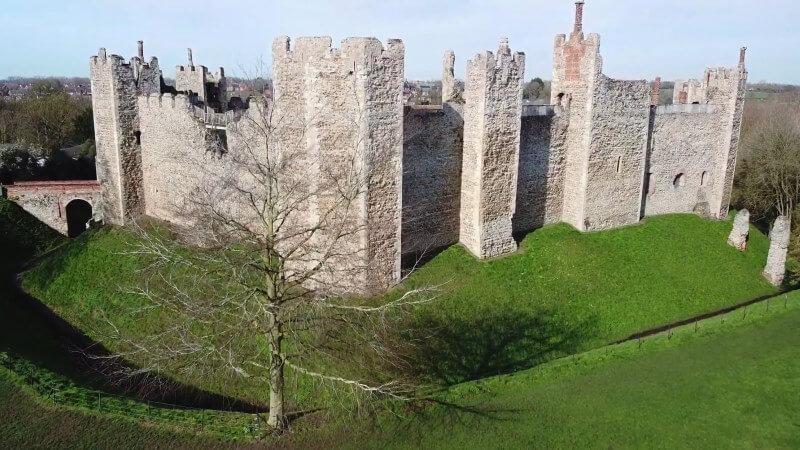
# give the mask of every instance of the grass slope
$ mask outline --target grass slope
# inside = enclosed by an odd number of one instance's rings
[[[481,448],[800,448],[800,404],[798,394],[800,375],[800,292],[788,294],[788,310],[784,309],[784,299],[773,299],[770,311],[765,303],[750,307],[746,317],[743,310],[701,322],[697,330],[692,324],[672,334],[649,338],[641,344],[633,342],[601,349],[550,363],[531,370],[459,385],[449,393],[449,400],[457,404],[477,407],[483,414],[461,413],[449,408],[436,408],[410,421],[394,421],[383,434],[364,436],[345,445],[356,448]]]
[[[212,443],[183,431],[173,431],[117,416],[101,415],[47,405],[37,400],[35,395],[23,389],[21,383],[13,373],[0,367],[0,445],[4,448],[45,449],[90,448],[113,448],[117,449],[152,448],[217,448]]]
[[[704,221],[690,214],[650,218],[638,226],[583,235],[566,225],[551,226],[528,235],[516,254],[490,261],[477,261],[460,246],[451,247],[424,266],[406,282],[411,286],[445,283],[447,291],[441,300],[417,312],[416,327],[435,331],[434,335],[422,343],[419,371],[447,384],[523,369],[553,358],[593,348],[636,331],[775,292],[760,276],[768,245],[766,237],[753,229],[749,250],[741,254],[725,244],[731,221]],[[24,287],[71,323],[91,334],[102,322],[102,312],[111,316],[122,310],[120,306],[137,300],[120,292],[134,285],[142,265],[128,253],[134,238],[122,229],[108,229],[85,235],[64,247],[24,276]],[[255,382],[230,383],[230,378],[222,373],[217,377],[181,381],[196,382],[204,389],[249,400],[263,401],[263,386]],[[122,324],[128,334],[152,333],[174,318],[153,314]],[[318,399],[313,392],[299,386],[300,404],[316,405]]]
[[[480,414],[436,406],[405,419],[392,416],[384,422],[381,431],[364,432],[363,423],[329,424],[316,431],[307,430],[271,443],[284,448],[622,448],[797,448],[800,444],[800,405],[797,401],[797,381],[800,377],[800,334],[800,292],[794,292],[761,304],[682,328],[673,333],[604,348],[555,361],[527,371],[458,385],[444,399]],[[44,404],[26,389],[20,389],[20,380],[0,367],[0,445],[11,448],[220,448],[251,445],[218,441],[212,436],[199,436],[190,431],[168,428],[115,415],[97,414]],[[271,442],[252,443],[252,448],[269,446]]]

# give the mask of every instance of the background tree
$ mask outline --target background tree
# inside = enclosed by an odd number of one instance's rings
[[[752,102],[746,105],[742,135],[742,142],[734,187],[733,201],[736,206],[748,208],[756,222],[766,227],[778,217],[783,216],[789,221],[792,231],[789,247],[789,254],[795,261],[800,259],[800,247],[797,232],[797,204],[800,199],[800,104],[788,97],[779,97],[775,100],[766,102]],[[789,262],[788,269],[791,284],[797,283],[799,273],[796,263]]]
[[[16,136],[17,140],[33,147],[53,151],[72,142],[76,134],[76,121],[80,114],[80,110],[63,90],[58,90],[52,85],[42,83],[39,87],[35,86],[31,89],[30,98],[19,104]]]
[[[546,90],[545,82],[541,78],[537,77],[526,83],[521,95],[526,99],[529,100],[549,99],[550,95],[549,92],[545,92]]]
[[[378,153],[365,158],[357,149],[363,137],[342,131],[336,138],[342,151],[341,157],[316,159],[303,150],[293,154],[283,127],[300,125],[297,117],[279,117],[264,97],[255,97],[238,120],[229,124],[225,135],[214,132],[205,135],[210,151],[189,162],[202,180],[198,189],[174,195],[183,210],[182,236],[189,236],[204,247],[190,250],[163,227],[138,226],[139,244],[130,252],[149,263],[141,284],[131,291],[140,299],[126,314],[109,318],[108,338],[122,342],[127,350],[116,357],[129,357],[145,364],[135,372],[164,372],[196,376],[223,371],[231,377],[262,381],[269,406],[268,426],[280,432],[288,427],[286,370],[295,377],[310,379],[366,400],[411,400],[421,387],[416,380],[399,374],[412,372],[393,369],[409,364],[403,347],[387,340],[410,307],[433,300],[437,287],[396,292],[389,300],[379,301],[345,295],[365,268],[365,249],[360,238],[364,226],[357,214],[373,173],[380,173],[382,165],[392,164],[391,155]],[[158,335],[130,336],[120,334],[114,320],[135,320],[143,312],[161,311],[168,322]],[[319,166],[318,176],[308,177],[308,166]]]
[[[746,127],[743,131],[743,138],[736,184],[741,203],[758,216],[769,217],[780,215],[791,217],[800,198],[800,104],[769,102],[751,105],[745,118]]]

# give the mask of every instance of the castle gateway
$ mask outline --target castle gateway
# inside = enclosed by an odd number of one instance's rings
[[[746,77],[744,48],[737,67],[707,69],[700,80],[676,81],[672,106],[659,106],[660,82],[614,80],[603,75],[599,36],[582,32],[583,2],[577,2],[573,32],[555,37],[551,105],[522,107],[525,54],[513,53],[504,39],[496,53],[485,51],[468,60],[463,94],[456,91],[453,69],[455,54],[446,51],[444,58],[442,106],[403,106],[404,46],[398,39],[384,45],[374,38],[349,38],[333,49],[330,38],[277,38],[273,46],[273,110],[290,119],[280,129],[281,140],[295,152],[320,156],[316,161],[367,160],[379,153],[385,163],[378,167],[364,163],[370,182],[356,220],[366,225],[359,238],[364,271],[354,281],[358,289],[374,292],[400,280],[401,258],[411,258],[460,242],[480,259],[515,251],[515,236],[551,223],[565,222],[582,231],[602,230],[636,223],[647,215],[694,212],[718,220],[727,217],[740,130]],[[214,74],[192,61],[177,67],[174,86],[165,84],[157,58],[146,61],[140,42],[139,54],[128,62],[101,49],[90,63],[102,216],[107,223],[124,224],[141,214],[181,225],[198,225],[184,205],[204,186],[203,173],[232,170],[226,159],[248,144],[225,135],[248,111],[246,102],[229,97],[223,68]],[[329,168],[315,161],[301,167],[310,180]],[[339,146],[336,136],[364,135],[353,148]],[[208,141],[222,139],[228,152],[209,152]]]

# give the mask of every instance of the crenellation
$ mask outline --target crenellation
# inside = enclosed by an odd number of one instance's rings
[[[516,250],[515,237],[549,224],[564,222],[582,231],[602,230],[637,223],[645,216],[670,213],[694,213],[719,220],[727,216],[740,132],[747,72],[745,48],[740,49],[738,67],[706,69],[701,79],[676,80],[672,105],[661,105],[661,80],[617,80],[604,75],[599,34],[584,34],[584,1],[577,1],[572,32],[555,36],[550,105],[522,105],[525,54],[512,52],[507,40],[501,40],[496,52],[480,52],[467,62],[463,93],[457,87],[454,52],[447,50],[442,59],[442,105],[403,105],[405,49],[400,39],[346,38],[335,48],[331,37],[278,37],[272,42],[274,98],[267,105],[271,122],[270,151],[292,156],[290,172],[307,195],[288,229],[312,225],[331,204],[333,177],[351,172],[361,189],[356,210],[344,219],[363,228],[341,245],[353,254],[331,261],[328,277],[359,293],[377,292],[400,280],[401,260],[410,265],[439,249],[459,242],[480,259],[502,255]],[[187,49],[188,64],[176,66],[175,89],[164,85],[157,57],[146,62],[142,41],[130,63],[101,49],[90,59],[102,213],[108,223],[123,224],[140,213],[195,229],[202,228],[199,213],[188,212],[192,197],[212,179],[223,175],[239,182],[246,178],[230,164],[253,136],[229,132],[247,129],[245,118],[254,108],[232,109],[227,103],[225,69],[211,73],[206,66],[195,63],[191,49]],[[228,207],[237,213],[235,192],[220,192]],[[225,150],[211,149],[212,142],[224,142]],[[313,238],[322,242],[328,238],[323,231]]]

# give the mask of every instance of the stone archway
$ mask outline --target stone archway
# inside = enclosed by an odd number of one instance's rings
[[[67,222],[67,233],[68,237],[73,238],[81,234],[87,228],[87,224],[92,217],[92,205],[83,199],[73,199],[65,207]]]

